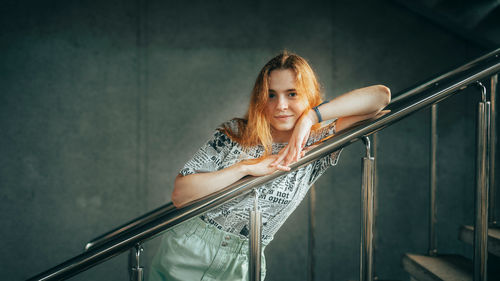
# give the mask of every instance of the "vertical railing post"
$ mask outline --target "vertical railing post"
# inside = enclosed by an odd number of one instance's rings
[[[489,194],[490,198],[489,221],[491,225],[495,226],[498,222],[498,214],[496,208],[496,197],[495,174],[495,167],[496,141],[496,96],[498,88],[498,73],[497,75],[492,76],[490,81],[491,85],[490,96],[491,107],[490,138],[490,179],[489,184],[490,192]]]
[[[486,101],[486,88],[479,82],[476,83],[481,87],[482,95],[482,99],[478,107],[477,136],[476,167],[476,180],[474,238],[474,281],[487,281],[487,244],[488,222],[488,196],[489,174],[489,153],[490,117],[491,112],[490,109],[491,103]]]
[[[262,218],[260,210],[258,208],[258,190],[254,188],[255,197],[254,210],[250,210],[250,230],[249,253],[249,281],[261,281],[261,248]]]
[[[376,239],[377,239],[375,230],[377,227],[376,223],[377,221],[378,203],[377,199],[378,185],[378,162],[374,160],[373,171],[373,222],[372,226],[373,232],[373,236],[372,240],[374,241],[373,248],[373,257],[377,256],[377,249],[375,243]],[[378,159],[377,151],[378,145],[378,133],[374,133],[372,136],[371,147],[371,151],[374,159]],[[372,268],[372,272],[373,280],[379,280],[379,277],[377,275],[377,269],[374,261],[373,260]]]
[[[308,276],[307,281],[314,281],[315,275],[314,267],[315,265],[315,217],[316,195],[316,191],[314,183],[310,188],[309,201],[309,223],[308,234],[309,232],[308,239]]]
[[[437,248],[436,233],[435,228],[437,220],[436,209],[436,202],[437,180],[437,145],[438,137],[437,132],[438,104],[433,104],[431,108],[431,137],[430,141],[431,145],[430,166],[430,175],[429,218],[429,243],[428,254],[431,256],[435,256],[437,253]]]
[[[373,281],[373,227],[374,215],[373,217],[374,201],[373,191],[374,183],[374,163],[375,159],[370,155],[370,142],[369,137],[362,137],[366,147],[366,156],[362,158],[362,181],[361,204],[362,208],[361,215],[361,231],[362,229],[361,238],[360,269],[360,281]]]
[[[144,268],[140,266],[140,256],[143,250],[143,248],[141,244],[137,244],[135,247],[130,250],[133,251],[133,256],[134,264],[132,268],[131,269],[130,280],[133,281],[143,281],[144,279]]]

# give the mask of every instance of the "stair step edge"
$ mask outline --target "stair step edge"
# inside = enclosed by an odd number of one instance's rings
[[[404,269],[412,276],[416,279],[424,281],[428,280],[433,281],[443,280],[464,281],[468,281],[472,280],[472,261],[462,256],[456,255],[439,255],[434,257],[408,253],[404,255],[402,262]]]

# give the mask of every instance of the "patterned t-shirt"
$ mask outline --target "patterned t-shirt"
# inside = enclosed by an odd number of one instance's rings
[[[262,242],[267,245],[284,222],[304,198],[311,185],[324,173],[329,166],[336,165],[341,151],[340,150],[321,158],[299,169],[281,176],[258,188],[258,205],[262,215]],[[264,154],[264,149],[261,145],[245,149],[236,142],[232,141],[228,136],[219,130],[216,130],[208,141],[185,165],[180,174],[184,176],[197,173],[212,172],[223,169],[244,160],[258,158]],[[238,235],[243,238],[248,238],[249,230],[249,212],[253,210],[255,199],[253,193],[248,193],[207,212],[200,217],[205,221],[224,231]],[[335,133],[335,121],[311,132],[306,147]],[[287,143],[272,143],[272,153],[277,154]],[[225,123],[233,132],[237,132],[237,120],[232,120]]]

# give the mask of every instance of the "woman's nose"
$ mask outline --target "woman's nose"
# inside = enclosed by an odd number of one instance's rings
[[[286,110],[288,107],[288,102],[285,97],[280,97],[278,101],[277,109],[280,110]]]

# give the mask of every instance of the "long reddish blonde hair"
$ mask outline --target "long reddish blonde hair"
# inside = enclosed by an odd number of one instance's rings
[[[313,70],[305,59],[295,54],[284,51],[269,61],[261,70],[257,78],[252,91],[248,111],[244,118],[236,118],[239,129],[235,132],[226,126],[220,129],[233,140],[237,142],[245,148],[257,145],[263,145],[266,155],[272,154],[272,140],[270,123],[265,114],[265,109],[269,96],[269,81],[270,73],[274,70],[282,70],[291,69],[295,74],[295,85],[299,99],[306,105],[306,111],[311,108],[318,105],[322,102],[322,95],[320,91],[320,86]]]

